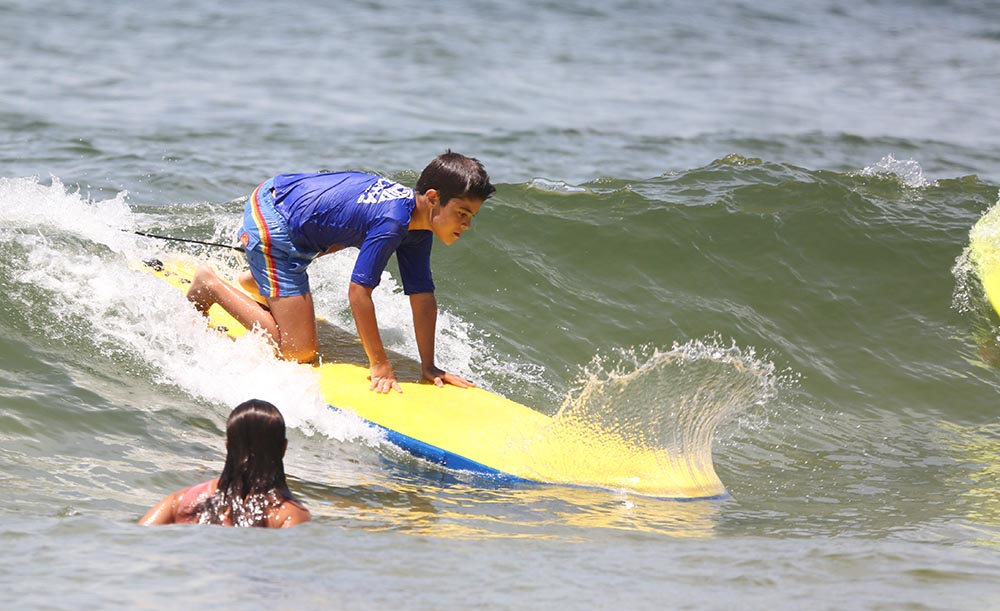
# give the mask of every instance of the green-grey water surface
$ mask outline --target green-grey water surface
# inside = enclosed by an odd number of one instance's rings
[[[996,2],[747,3],[619,2],[242,3],[224,8],[180,0],[149,4],[0,1],[0,305],[0,467],[3,606],[25,608],[550,608],[982,609],[1000,607],[997,329],[964,255],[970,227],[998,201],[1000,112],[994,102],[1000,57]],[[482,159],[500,188],[459,244],[434,247],[442,364],[506,396],[553,415],[594,389],[628,380],[629,401],[586,406],[602,416],[669,436],[678,427],[720,417],[711,439],[715,469],[732,496],[721,501],[675,502],[612,491],[556,486],[499,486],[406,457],[351,418],[328,411],[309,374],[273,359],[259,340],[233,342],[209,331],[180,295],[131,267],[145,256],[193,255],[234,270],[240,261],[224,251],[140,238],[124,229],[230,243],[248,190],[273,173],[358,168],[412,183],[427,160],[449,147]],[[134,525],[147,508],[169,491],[213,477],[222,466],[225,416],[250,395],[276,401],[291,427],[286,467],[315,521],[287,532]],[[349,333],[354,331],[345,293],[354,255],[345,251],[318,261],[311,272],[319,313]],[[416,358],[407,303],[389,277],[375,295],[387,344],[404,360]]]

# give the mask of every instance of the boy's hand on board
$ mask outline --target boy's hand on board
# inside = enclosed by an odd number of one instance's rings
[[[436,367],[425,368],[423,374],[424,378],[440,388],[447,384],[453,385],[461,388],[465,388],[476,387],[475,383],[465,379],[455,374],[447,372]]]

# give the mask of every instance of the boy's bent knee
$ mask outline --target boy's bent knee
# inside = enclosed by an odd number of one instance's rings
[[[296,349],[288,348],[279,348],[283,359],[296,361],[302,363],[308,363],[313,361],[316,359],[318,351],[316,349],[300,348]]]
[[[201,282],[202,283],[209,282],[217,278],[217,275],[214,269],[208,264],[202,263],[197,266],[193,275],[192,282],[195,283]]]
[[[206,312],[210,306],[217,302],[217,295],[215,289],[219,281],[218,275],[210,266],[203,264],[197,267],[193,276],[189,287],[186,293],[187,299],[193,303],[201,312]]]

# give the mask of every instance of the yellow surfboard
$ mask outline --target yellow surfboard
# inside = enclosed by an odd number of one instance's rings
[[[982,283],[987,297],[994,310],[1000,315],[1000,204],[988,211],[974,226],[970,233],[970,258],[975,266],[976,272]]]
[[[354,363],[326,362],[302,367],[318,367],[321,391],[331,409],[350,411],[384,432],[388,441],[413,454],[451,469],[466,471],[502,482],[537,482],[629,490],[640,494],[684,500],[725,497],[727,493],[711,465],[693,465],[659,448],[636,445],[614,434],[551,417],[483,389],[475,388],[463,389],[447,385],[443,389],[427,383],[401,382],[402,393],[377,394],[369,390],[368,367]],[[182,261],[157,262],[147,269],[185,291],[194,267]],[[210,323],[236,338],[248,331],[217,304],[209,312]]]

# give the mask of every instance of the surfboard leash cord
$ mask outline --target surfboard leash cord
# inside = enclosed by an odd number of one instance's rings
[[[173,241],[216,247],[225,248],[241,252],[245,252],[244,246],[225,244],[220,243],[203,241],[199,240],[160,235],[139,231],[130,231],[122,228],[122,231],[130,232],[140,236],[164,240]]]

